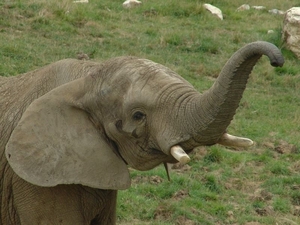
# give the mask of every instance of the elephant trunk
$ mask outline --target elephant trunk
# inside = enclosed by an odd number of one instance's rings
[[[233,117],[241,99],[247,83],[250,73],[257,62],[262,55],[267,55],[270,60],[270,64],[275,67],[282,66],[284,62],[283,56],[278,48],[271,43],[259,41],[251,43],[240,49],[229,59],[223,68],[219,76],[211,88],[199,97],[197,94],[189,104],[189,117],[188,121],[192,121],[189,126],[192,127],[191,138],[183,143],[180,144],[186,149],[200,145],[215,145],[225,132]]]

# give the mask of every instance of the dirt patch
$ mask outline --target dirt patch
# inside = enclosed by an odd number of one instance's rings
[[[272,206],[267,206],[263,208],[259,208],[255,209],[255,211],[258,215],[262,216],[275,215],[275,212]]]
[[[152,223],[153,222],[148,222],[135,219],[133,219],[133,220],[129,222],[130,221],[125,221],[119,222],[116,224],[121,225],[151,225]]]
[[[207,156],[208,151],[207,147],[203,146],[198,146],[200,147],[196,147],[192,152],[190,155],[191,155],[193,161],[199,161],[203,159],[206,154]]]
[[[154,214],[154,219],[157,221],[170,221],[172,217],[172,210],[167,207],[169,206],[163,205],[162,205],[158,207]],[[179,216],[175,221],[174,225],[194,225],[197,223],[189,219],[184,216]]]
[[[152,184],[159,184],[163,182],[163,178],[162,178],[159,176],[152,176],[150,177],[149,178],[149,182]]]
[[[165,180],[159,176],[155,175],[156,176],[145,176],[139,175],[135,177],[132,180],[132,184],[139,184],[144,183],[159,184],[161,183]]]
[[[181,200],[189,196],[189,194],[188,190],[180,190],[176,192],[172,197],[174,200]]]
[[[175,224],[178,225],[193,225],[197,224],[193,221],[183,216],[179,216],[181,217],[178,217]]]
[[[251,199],[257,201],[268,201],[272,199],[273,195],[269,192],[263,189],[259,188],[255,190],[253,196],[251,196]]]
[[[290,144],[287,142],[283,140],[280,140],[278,144],[275,146],[274,150],[279,153],[282,154],[287,154],[296,153],[298,150],[296,146],[297,145]]]
[[[292,208],[293,214],[295,216],[300,217],[300,206],[293,206],[293,210]]]
[[[154,219],[157,220],[169,220],[172,216],[172,210],[168,209],[165,205],[160,205],[162,206],[159,206],[156,210],[154,214]]]
[[[190,166],[187,164],[184,165],[180,163],[175,163],[177,164],[171,164],[171,170],[172,170],[178,173],[184,173],[191,170],[191,166]]]
[[[291,168],[293,171],[300,173],[300,161],[298,161],[294,163]],[[300,191],[300,185],[298,185],[299,189]]]
[[[279,142],[277,143],[272,142],[274,141],[264,141],[262,144],[263,146],[275,151],[276,152],[282,154],[288,154],[295,153],[299,152],[299,151],[296,145],[292,144],[289,143],[283,140],[279,140]]]
[[[261,223],[257,222],[247,222],[243,225],[261,225]]]
[[[243,192],[252,194],[254,190],[258,189],[262,182],[258,182],[252,181],[247,180],[238,178],[229,178],[224,185],[226,189],[233,189],[238,190]]]

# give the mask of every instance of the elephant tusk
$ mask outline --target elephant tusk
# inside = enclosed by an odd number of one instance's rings
[[[180,146],[176,145],[172,147],[171,148],[170,152],[172,156],[182,164],[185,164],[189,162],[190,160],[190,158]]]
[[[241,137],[234,136],[227,133],[224,133],[223,135],[217,143],[225,146],[236,147],[248,147],[252,146],[254,142],[250,139]]]

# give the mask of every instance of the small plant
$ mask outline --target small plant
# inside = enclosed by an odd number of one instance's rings
[[[221,188],[215,176],[211,175],[206,175],[203,181],[203,182],[206,188],[207,187],[210,191],[219,193],[221,190]]]
[[[257,209],[257,208],[260,209],[264,208],[265,204],[263,201],[256,200],[255,202],[254,200],[253,207]]]
[[[221,152],[219,148],[217,147],[211,147],[209,153],[204,157],[204,161],[207,162],[220,163],[222,161],[223,157]]]
[[[278,211],[282,213],[286,213],[290,212],[290,202],[286,199],[278,197],[276,198],[275,198],[273,203],[273,207],[275,211]]]
[[[296,191],[295,190],[291,196],[291,200],[293,205],[300,206],[300,192]]]
[[[274,174],[279,175],[289,175],[290,173],[290,171],[287,164],[286,163],[280,162],[280,163],[275,161],[275,162],[270,163],[268,167],[270,171]]]

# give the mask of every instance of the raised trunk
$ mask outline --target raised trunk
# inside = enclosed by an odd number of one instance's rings
[[[243,94],[250,74],[254,66],[262,55],[267,55],[270,60],[270,64],[275,67],[283,65],[284,61],[280,51],[276,46],[267,42],[260,42],[251,43],[237,51],[228,61],[223,68],[219,76],[211,88],[202,95],[193,98],[193,101],[190,102],[193,111],[190,116],[193,123],[198,129],[193,127],[193,131],[197,129],[196,133],[192,133],[193,140],[189,139],[186,143],[182,143],[188,148],[197,144],[204,145],[211,145],[216,143],[224,133],[232,120]]]

